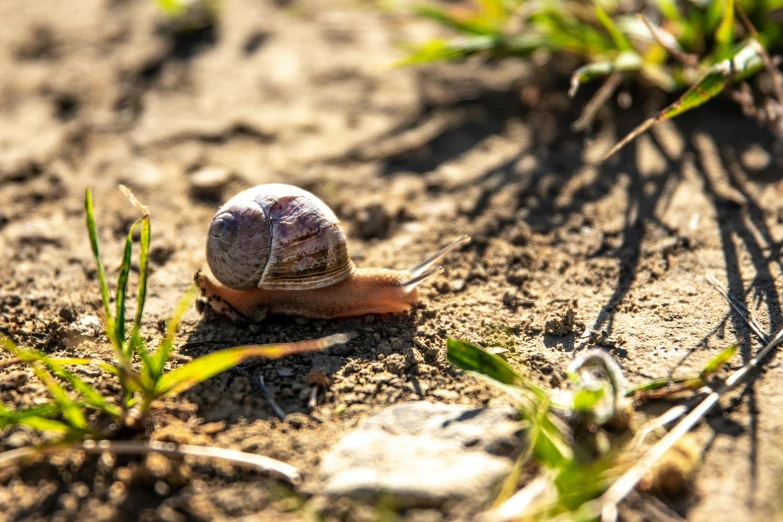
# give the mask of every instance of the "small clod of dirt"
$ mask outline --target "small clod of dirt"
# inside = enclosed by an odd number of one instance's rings
[[[584,325],[576,320],[576,310],[572,307],[568,307],[563,310],[551,313],[547,316],[544,325],[544,330],[546,334],[560,337],[568,335],[572,333]]]

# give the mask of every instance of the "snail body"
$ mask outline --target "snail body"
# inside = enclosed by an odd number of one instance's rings
[[[268,314],[284,314],[319,319],[328,319],[368,314],[401,312],[412,307],[417,301],[417,284],[438,271],[433,266],[446,254],[469,240],[468,236],[463,236],[410,270],[402,271],[383,269],[357,269],[349,257],[345,235],[336,216],[326,204],[311,193],[294,186],[282,184],[264,184],[241,192],[221,207],[213,217],[207,241],[207,259],[210,271],[197,273],[196,278],[206,302],[217,312],[238,320],[256,322],[261,320]]]

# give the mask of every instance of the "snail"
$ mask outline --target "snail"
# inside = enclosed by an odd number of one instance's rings
[[[292,315],[315,319],[329,319],[376,313],[402,312],[412,307],[417,301],[417,286],[440,269],[436,264],[448,253],[469,241],[469,235],[462,236],[409,270],[369,269],[356,268],[348,254],[346,237],[335,214],[324,202],[308,191],[287,184],[264,184],[243,191],[224,204],[215,214],[210,225],[206,249],[209,271],[198,271],[195,278],[201,288],[202,298],[216,312],[241,322],[260,322],[269,314]]]

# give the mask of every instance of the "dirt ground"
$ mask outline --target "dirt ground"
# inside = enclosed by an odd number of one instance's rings
[[[271,317],[258,332],[189,312],[176,348],[182,356],[196,356],[231,345],[302,340],[339,332],[356,333],[351,343],[321,353],[245,364],[248,374],[263,377],[290,417],[282,423],[241,372],[229,371],[158,407],[146,428],[152,439],[222,446],[267,455],[300,467],[307,475],[300,497],[253,473],[223,465],[189,464],[158,458],[59,456],[33,466],[0,470],[0,520],[297,520],[315,508],[339,520],[372,520],[368,507],[320,498],[317,468],[322,453],[367,415],[393,403],[419,399],[476,405],[504,399],[485,385],[450,368],[445,359],[445,338],[462,337],[496,349],[543,384],[564,386],[566,365],[588,345],[584,330],[605,331],[600,342],[617,357],[632,384],[667,375],[696,372],[720,350],[737,341],[746,362],[760,344],[703,276],[712,274],[745,302],[770,332],[783,327],[779,288],[783,231],[783,183],[772,137],[722,101],[642,137],[603,167],[596,161],[661,100],[623,110],[608,106],[587,137],[569,130],[586,98],[568,101],[563,75],[514,62],[395,70],[388,65],[400,55],[399,42],[431,35],[431,25],[385,14],[369,5],[332,2],[226,0],[216,28],[175,38],[150,1],[100,0],[22,2],[0,1],[0,332],[47,353],[111,357],[111,348],[97,328],[99,289],[84,224],[83,188],[93,186],[100,237],[110,279],[116,274],[123,238],[136,213],[115,186],[125,182],[152,211],[152,270],[144,335],[160,340],[167,316],[203,261],[207,226],[219,203],[244,188],[267,182],[286,182],[311,190],[327,202],[346,225],[353,259],[360,266],[407,268],[464,232],[474,241],[446,260],[444,272],[423,289],[420,305],[410,313],[325,322]],[[783,520],[783,415],[783,369],[774,355],[757,381],[722,403],[694,433],[705,454],[689,491],[664,501],[690,521]],[[15,366],[0,373],[0,402],[13,407],[30,406],[47,394],[29,371]],[[445,505],[439,510],[408,512],[405,519],[424,521],[468,519],[481,505]],[[223,190],[197,190],[192,175],[203,167],[225,167],[233,174]],[[308,373],[322,369],[332,378],[331,388],[312,413],[307,410]],[[36,442],[31,432],[13,430],[0,434],[0,451]],[[97,373],[84,377],[109,393],[118,387]],[[576,321],[562,323],[571,309]]]

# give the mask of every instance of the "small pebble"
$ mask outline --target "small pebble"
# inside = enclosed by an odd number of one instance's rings
[[[230,170],[222,167],[209,167],[198,170],[189,176],[190,188],[194,196],[201,197],[219,199],[222,195],[222,191],[232,178],[232,174]]]
[[[162,171],[152,162],[145,160],[136,160],[129,164],[123,173],[120,178],[121,183],[125,184],[132,188],[149,189],[159,187],[165,183],[166,177]]]

